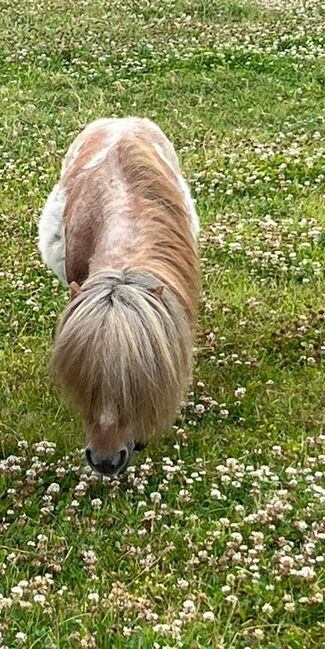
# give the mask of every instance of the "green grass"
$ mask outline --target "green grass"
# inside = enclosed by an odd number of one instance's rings
[[[38,649],[86,647],[140,649],[178,647],[189,649],[319,649],[325,646],[324,591],[324,401],[324,171],[323,144],[324,62],[322,9],[320,1],[208,0],[127,1],[1,0],[0,85],[1,278],[0,327],[1,434],[0,489],[0,645],[12,649],[21,646]],[[66,298],[65,291],[41,263],[36,246],[37,224],[42,205],[58,176],[62,156],[76,133],[89,121],[100,116],[136,114],[155,119],[175,143],[195,197],[202,224],[200,243],[203,284],[193,389],[181,419],[167,438],[148,447],[121,480],[99,479],[86,468],[82,452],[83,434],[81,418],[69,411],[47,373],[52,337]]]

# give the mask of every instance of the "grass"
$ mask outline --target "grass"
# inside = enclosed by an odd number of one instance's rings
[[[324,250],[323,71],[322,10],[320,1],[248,0],[110,1],[1,0],[0,172],[2,188],[1,225],[0,381],[1,385],[0,537],[0,646],[51,649],[82,647],[142,649],[176,647],[191,649],[317,649],[324,646],[324,490],[322,486],[324,456]],[[121,480],[99,479],[86,468],[82,452],[83,436],[81,420],[67,408],[48,376],[48,363],[55,326],[66,299],[65,291],[42,265],[36,248],[37,220],[46,196],[58,177],[60,162],[70,140],[89,121],[99,116],[137,114],[155,119],[174,141],[197,202],[202,224],[201,249],[203,284],[193,389],[184,413],[169,436],[147,448]]]

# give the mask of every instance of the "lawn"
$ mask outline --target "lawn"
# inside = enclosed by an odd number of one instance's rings
[[[325,647],[324,589],[325,585],[324,392],[325,313],[324,250],[324,17],[320,0],[142,0],[0,0],[0,143],[1,225],[0,380],[1,408],[0,513],[0,644],[1,648],[56,649],[91,647],[111,649],[308,649]],[[180,420],[165,438],[148,446],[121,479],[99,478],[86,466],[82,449],[84,439],[81,419],[65,405],[47,370],[56,323],[67,298],[66,291],[42,264],[37,249],[37,222],[46,197],[58,177],[62,155],[77,132],[90,120],[103,116],[124,116],[132,113],[156,120],[174,142],[195,198],[201,222],[202,293],[193,386]]]

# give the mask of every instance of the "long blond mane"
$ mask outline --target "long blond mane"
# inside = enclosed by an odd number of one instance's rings
[[[176,177],[169,167],[147,143],[136,137],[124,136],[119,145],[119,158],[122,172],[134,201],[136,217],[142,224],[142,236],[139,242],[138,253],[133,265],[146,268],[177,292],[183,303],[191,321],[196,317],[198,294],[198,259],[195,242],[192,235],[189,219],[189,215],[186,211],[182,196],[177,185]]]

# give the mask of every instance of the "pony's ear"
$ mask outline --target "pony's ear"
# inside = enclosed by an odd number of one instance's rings
[[[161,299],[165,286],[163,285],[161,285],[156,288],[152,290],[152,293],[159,299]]]
[[[82,289],[81,288],[77,282],[73,281],[69,284],[69,291],[70,301],[72,301],[80,294]]]

